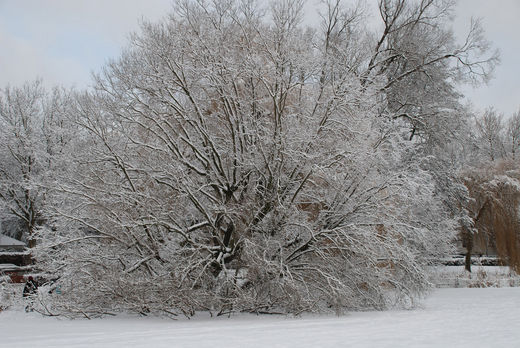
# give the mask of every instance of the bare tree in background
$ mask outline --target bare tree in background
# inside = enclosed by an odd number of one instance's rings
[[[515,160],[518,149],[520,149],[520,109],[510,117],[507,121],[507,137],[509,147],[511,152],[511,156],[513,161]]]
[[[28,83],[19,88],[8,87],[0,92],[0,153],[2,164],[0,171],[0,198],[2,206],[2,216],[7,221],[14,222],[8,227],[16,231],[18,222],[22,224],[21,235],[15,237],[26,240],[30,248],[35,246],[34,234],[36,229],[46,221],[46,197],[48,178],[49,174],[54,175],[55,171],[56,157],[62,151],[64,138],[69,138],[71,134],[63,134],[63,123],[67,101],[67,92],[56,88],[51,94],[45,91],[40,81]]]
[[[477,133],[481,140],[484,150],[491,161],[504,157],[505,155],[504,139],[505,127],[503,120],[503,115],[498,114],[496,110],[492,108],[488,108],[481,117],[476,118],[476,127]]]

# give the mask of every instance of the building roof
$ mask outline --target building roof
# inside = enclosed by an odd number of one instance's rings
[[[6,247],[21,246],[25,246],[25,243],[10,237],[0,234],[0,247]]]

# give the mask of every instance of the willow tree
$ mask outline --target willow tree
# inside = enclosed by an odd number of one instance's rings
[[[471,272],[471,256],[477,248],[479,253],[496,253],[502,263],[508,266],[518,274],[520,270],[520,235],[519,231],[520,219],[518,213],[520,206],[520,174],[517,165],[511,161],[504,160],[495,164],[489,164],[481,168],[468,170],[463,174],[465,182],[472,198],[469,208],[473,215],[473,224],[474,230],[470,233],[463,234],[467,251],[466,260],[466,269]]]

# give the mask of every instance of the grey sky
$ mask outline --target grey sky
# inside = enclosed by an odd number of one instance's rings
[[[155,20],[165,15],[170,8],[171,0],[0,0],[0,87],[8,84],[17,85],[40,76],[47,85],[58,84],[81,87],[88,85],[91,71],[96,71],[109,59],[117,56],[126,43],[129,32],[137,30],[139,19],[144,18]],[[468,87],[463,89],[478,110],[491,105],[508,116],[520,107],[520,31],[517,20],[520,16],[520,0],[459,0],[454,27],[456,34],[462,38],[468,27],[471,17],[482,17],[487,36],[501,52],[502,64],[497,68],[494,79],[486,86],[475,89]],[[312,8],[316,0],[308,0],[308,8]]]

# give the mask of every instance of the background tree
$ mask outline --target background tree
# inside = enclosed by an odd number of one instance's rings
[[[470,198],[465,205],[469,211],[467,223],[463,227],[462,239],[467,250],[466,255],[466,270],[471,271],[471,256],[475,253],[493,254],[497,253],[504,263],[509,264],[515,269],[515,258],[512,254],[517,253],[517,248],[514,233],[517,218],[513,212],[516,205],[515,181],[517,177],[516,173],[515,156],[518,141],[517,118],[516,113],[506,120],[492,108],[488,108],[480,117],[475,117],[476,121],[472,127],[468,128],[468,137],[466,141],[469,155],[460,161],[462,167],[459,174],[470,193]],[[498,250],[496,242],[497,238],[502,241],[507,240],[511,249],[507,251],[503,246]],[[513,229],[507,233],[508,227]]]
[[[520,109],[510,117],[507,121],[507,141],[511,154],[512,160],[515,161],[517,152],[520,147]]]
[[[485,39],[480,21],[472,20],[466,40],[460,44],[455,42],[450,26],[452,19],[454,2],[427,0],[418,1],[398,0],[380,0],[378,6],[382,26],[367,36],[360,35],[363,31],[350,29],[357,23],[350,14],[354,12],[360,18],[359,11],[342,11],[339,1],[329,2],[329,13],[335,13],[336,23],[333,27],[340,33],[338,42],[342,52],[347,51],[346,46],[364,54],[351,54],[350,64],[356,71],[364,85],[369,85],[374,77],[386,81],[380,88],[380,95],[385,101],[385,106],[380,111],[382,115],[403,128],[403,136],[413,143],[413,151],[409,152],[407,160],[417,163],[430,173],[436,184],[436,199],[440,200],[453,217],[457,217],[461,226],[466,226],[471,219],[465,207],[470,198],[458,172],[463,166],[467,156],[471,157],[478,142],[473,140],[468,131],[472,123],[469,110],[460,103],[461,95],[456,91],[460,82],[481,83],[489,79],[499,59],[498,52],[491,52],[489,42]],[[371,48],[367,51],[357,46],[361,43]]]
[[[475,83],[488,80],[498,59],[498,52],[489,53],[489,42],[483,37],[483,30],[479,21],[472,21],[465,42],[457,45],[449,28],[454,2],[443,0],[438,1],[430,0],[413,1],[401,0],[379,0],[379,10],[383,23],[383,31],[377,34],[378,38],[365,75],[384,75],[387,80],[384,88],[392,118],[402,118],[410,127],[410,139],[418,138],[427,144],[430,150],[436,146],[453,141],[460,122],[459,101],[460,96],[456,91],[456,85],[461,81],[471,81]]]
[[[473,247],[478,247],[478,252],[495,251],[503,264],[510,266],[512,270],[518,273],[520,269],[520,244],[518,207],[520,203],[519,177],[518,165],[510,161],[502,161],[477,169],[472,169],[465,171],[465,183],[468,188],[472,198],[470,209],[473,213],[475,230],[471,236],[469,250]],[[470,270],[470,266],[466,265],[466,269]]]
[[[0,193],[2,220],[12,223],[9,228],[16,238],[26,240],[31,248],[35,245],[34,234],[36,229],[47,221],[46,211],[46,197],[49,175],[53,176],[57,170],[54,166],[56,156],[60,154],[62,144],[69,135],[65,134],[63,127],[63,118],[66,112],[67,104],[65,91],[56,88],[51,94],[45,91],[40,81],[35,81],[18,88],[9,86],[0,92],[0,155],[2,163],[0,170]],[[18,229],[17,225],[23,226]]]
[[[468,130],[471,126],[471,120],[468,116],[469,112],[460,103],[460,95],[456,89],[461,82],[479,83],[488,81],[499,58],[498,52],[490,52],[490,45],[484,36],[480,20],[471,21],[468,34],[462,44],[456,43],[449,25],[452,19],[454,1],[440,1],[426,0],[416,1],[394,0],[380,0],[378,6],[384,29],[375,35],[378,39],[364,76],[384,75],[387,82],[384,87],[388,115],[408,129],[407,138],[414,142],[416,151],[410,160],[417,161],[430,173],[435,182],[436,199],[443,203],[445,209],[450,212],[450,216],[458,219],[461,227],[468,232],[472,229],[472,219],[470,211],[465,208],[471,199],[466,187],[458,175],[459,171],[464,164],[464,157],[472,153],[475,142],[468,138]]]
[[[476,118],[476,130],[481,142],[484,151],[488,156],[490,161],[505,157],[505,148],[504,143],[505,129],[503,119],[503,115],[499,114],[492,108],[488,108],[481,117]]]

